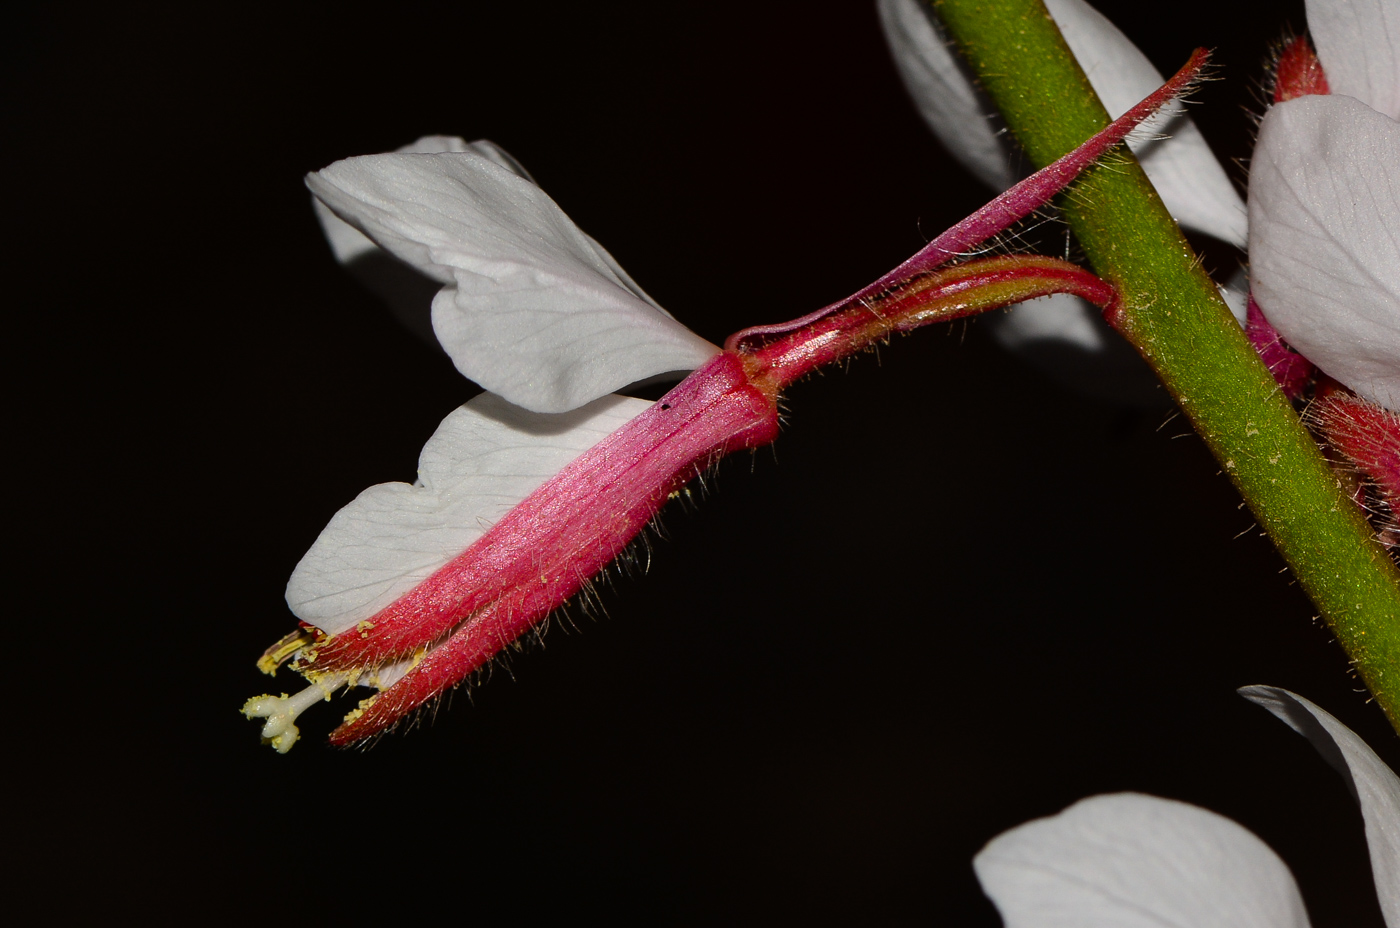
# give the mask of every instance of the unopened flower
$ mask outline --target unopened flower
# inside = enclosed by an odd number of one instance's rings
[[[1009,928],[1066,928],[1176,925],[1275,928],[1305,928],[1309,924],[1304,903],[1288,868],[1268,846],[1234,821],[1194,805],[1126,792],[1088,798],[1051,817],[1030,822],[997,837],[973,860],[977,876]],[[1356,734],[1310,701],[1280,688],[1255,686],[1242,689],[1241,694],[1266,708],[1307,738],[1341,774],[1361,809],[1377,893],[1387,926],[1400,928],[1400,779]]]

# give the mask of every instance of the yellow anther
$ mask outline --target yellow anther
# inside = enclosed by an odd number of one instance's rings
[[[275,675],[276,670],[290,659],[314,639],[314,634],[304,629],[299,629],[281,638],[264,652],[257,662],[258,669],[269,675]]]

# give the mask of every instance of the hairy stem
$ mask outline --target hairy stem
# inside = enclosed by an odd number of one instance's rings
[[[1122,157],[1084,172],[1062,208],[1094,271],[1119,289],[1122,302],[1109,320],[1141,353],[1203,437],[1326,620],[1393,725],[1400,732],[1400,575],[1358,510],[1345,495],[1292,408],[1254,352],[1136,161],[1124,148]],[[933,0],[934,8],[1034,165],[1048,164],[1108,124],[1109,117],[1040,0]]]

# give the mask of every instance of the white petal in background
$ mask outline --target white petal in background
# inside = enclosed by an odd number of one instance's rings
[[[433,301],[433,325],[439,341],[462,373],[512,402],[538,412],[564,412],[637,380],[700,366],[719,349],[690,332],[649,300],[601,247],[581,231],[536,185],[476,151],[432,154],[403,153],[346,159],[306,178],[309,188],[334,212],[397,257],[446,286]]]
[[[1352,96],[1392,119],[1400,121],[1400,3],[1395,0],[1307,0],[1306,7],[1308,24],[1319,59],[1323,66],[1331,93]]]
[[[480,140],[469,143],[460,137],[436,136],[422,137],[409,144],[396,149],[396,153],[417,153],[472,152],[488,159],[529,181],[535,182],[520,163],[496,144],[488,140]],[[313,197],[312,204],[318,221],[337,261],[347,266],[366,254],[379,251],[378,247],[361,232],[338,217],[319,200]]]
[[[451,413],[425,445],[420,456],[418,484],[386,483],[369,488],[336,514],[295,569],[287,588],[286,599],[295,615],[331,634],[343,632],[398,599],[465,549],[513,507],[585,451],[651,405],[648,401],[615,396],[605,397],[564,415],[534,414],[486,392]]]
[[[1098,796],[1078,802],[1058,815],[1028,823],[998,836],[973,860],[976,874],[1009,928],[1161,928],[1166,925],[1207,928],[1303,928],[1309,924],[1299,891],[1286,865],[1259,838],[1227,818],[1185,803],[1130,793]]]
[[[1059,294],[1017,304],[1002,313],[990,314],[985,323],[996,343],[1071,392],[1117,407],[1159,409],[1170,401],[1135,350],[1105,322],[1097,308],[1074,296]]]
[[[998,115],[978,91],[959,60],[925,8],[915,0],[878,0],[878,10],[884,33],[901,76],[920,113],[949,152],[982,182],[997,190],[1009,189],[1018,179],[1011,162],[1011,148],[1002,134]]]
[[[1391,409],[1400,409],[1400,124],[1352,98],[1334,95],[1305,97],[1272,106],[1262,122],[1252,162],[1249,200],[1251,281],[1255,297],[1270,322],[1293,347],[1328,374],[1365,397]]]
[[[996,334],[998,342],[1011,351],[1029,350],[1038,342],[1056,338],[1091,353],[1105,351],[1115,335],[1109,326],[1097,319],[1097,313],[1084,313],[1085,301],[1068,294],[1055,294],[1022,304],[1020,325],[999,327]],[[1033,306],[1034,312],[1023,311]]]
[[[1181,225],[1243,248],[1246,242],[1246,214],[1243,202],[1193,122],[1183,114],[1184,108],[1180,103],[1165,108],[1129,138],[1129,143],[1169,210]],[[1120,30],[1083,0],[1046,0],[1046,5],[1110,115],[1115,119],[1165,83],[1164,77]]]
[[[1375,882],[1384,919],[1390,928],[1400,928],[1400,779],[1361,738],[1331,715],[1309,701],[1286,690],[1265,686],[1251,686],[1240,689],[1241,695],[1265,708],[1306,738],[1343,777],[1362,812]]]

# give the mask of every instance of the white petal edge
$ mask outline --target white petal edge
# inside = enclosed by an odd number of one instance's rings
[[[483,139],[470,142],[458,137],[436,135],[423,137],[397,149],[395,153],[417,153],[470,152],[481,156],[537,186],[537,182],[521,162],[494,142]],[[354,227],[343,221],[313,195],[312,202],[316,217],[338,262],[345,266],[370,251],[380,251],[377,245]],[[603,261],[622,282],[636,295],[665,312],[616,262],[614,258],[593,238],[583,233]]]
[[[1247,699],[1265,708],[1308,740],[1343,777],[1362,812],[1375,882],[1383,916],[1389,928],[1400,928],[1400,779],[1359,736],[1324,710],[1303,697],[1281,688],[1256,685],[1241,688],[1238,692]]]
[[[604,397],[568,413],[552,415],[529,412],[487,392],[472,399],[446,417],[420,453],[418,484],[384,483],[365,490],[333,518],[297,566],[287,586],[286,600],[297,617],[331,634],[342,633],[397,600],[458,555],[527,496],[584,452],[650,406],[648,401],[617,396]]]
[[[490,140],[480,140],[470,143],[459,137],[434,135],[425,136],[395,150],[398,153],[474,152],[532,182],[532,178],[519,162]],[[376,245],[361,232],[338,217],[318,199],[313,196],[312,203],[316,217],[338,263],[346,265],[371,252],[378,250]]]
[[[632,382],[668,372],[692,370],[719,350],[684,327],[648,299],[596,242],[583,233],[537,186],[486,156],[472,152],[390,154],[346,159],[307,177],[307,185],[324,204],[383,248],[446,286],[433,302],[433,327],[441,344],[463,374],[518,405],[536,412],[565,412]]]
[[[925,121],[948,150],[977,177],[997,189],[1006,189],[1016,178],[1010,166],[1010,146],[995,127],[995,112],[979,92],[948,44],[931,12],[914,0],[879,0],[880,18],[898,70]],[[1172,215],[1183,225],[1243,248],[1246,240],[1245,205],[1193,123],[1177,103],[1144,124],[1128,141]],[[1046,0],[1047,7],[1107,109],[1115,119],[1165,82],[1150,62],[1111,22],[1082,0]]]
[[[933,17],[917,0],[877,0],[879,18],[896,67],[921,116],[947,150],[977,178],[998,191],[1006,189],[1018,180],[1010,159],[1010,148],[997,125],[995,112],[970,79]]]
[[[1095,796],[1081,801],[1057,815],[1027,823],[996,837],[973,861],[981,886],[1000,912],[1007,928],[1161,928],[1165,925],[1212,928],[1302,928],[1309,924],[1299,891],[1286,865],[1256,836],[1229,819],[1192,805],[1140,794],[1126,793]]]
[[[1400,120],[1400,3],[1395,0],[1307,0],[1306,7],[1309,28],[1332,93],[1352,96],[1392,119]]]
[[[313,210],[335,258],[364,286],[380,298],[404,327],[429,344],[437,344],[430,317],[432,299],[440,288],[440,283],[385,252],[358,230],[338,217],[312,195]],[[458,137],[428,135],[400,148],[399,152],[433,153],[442,152],[475,152],[528,180],[534,181],[521,165],[500,147],[487,140],[468,142]]]
[[[1184,107],[1176,102],[1145,123],[1129,139],[1129,143],[1172,216],[1184,227],[1207,234],[1242,248],[1246,242],[1246,206],[1193,122],[1184,113]],[[1115,119],[1166,82],[1145,55],[1109,20],[1083,0],[1047,0],[1045,4],[1110,115]]]
[[[1257,302],[1275,328],[1296,349],[1325,372],[1373,402],[1394,410],[1400,408],[1400,125],[1350,96],[1306,96],[1272,106],[1262,122],[1252,162],[1249,197],[1251,286]]]

